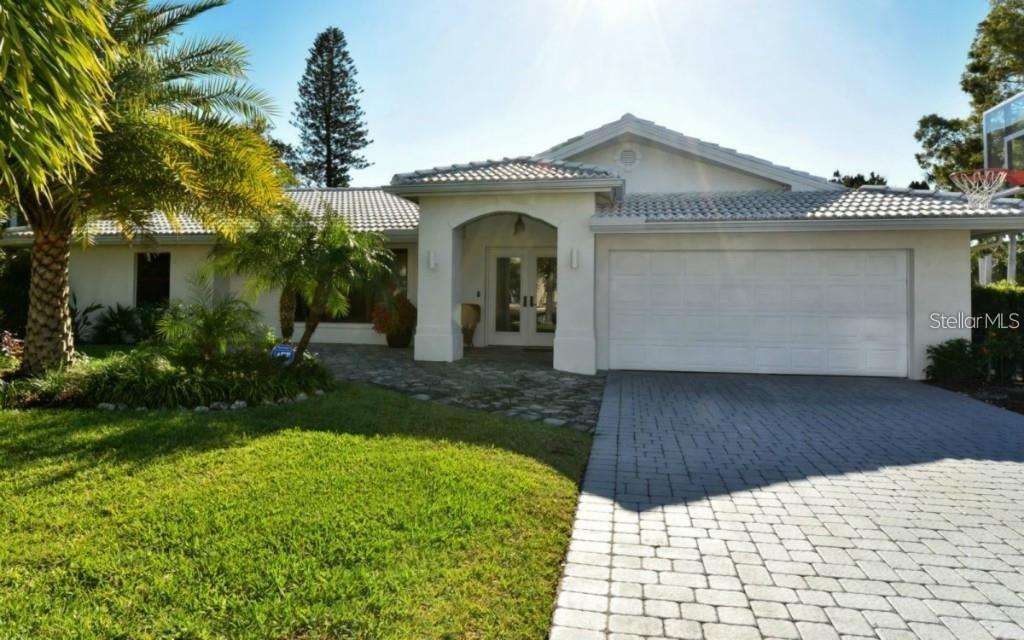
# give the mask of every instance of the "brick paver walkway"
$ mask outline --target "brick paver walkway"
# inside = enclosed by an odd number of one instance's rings
[[[340,379],[374,384],[414,395],[420,399],[462,406],[589,432],[595,425],[603,393],[604,374],[589,376],[556,371],[552,366],[552,352],[508,347],[495,347],[468,349],[461,360],[453,363],[414,361],[412,349],[391,349],[379,346],[339,344],[315,344],[314,349],[320,358]]]
[[[609,377],[554,618],[551,640],[674,638],[741,640],[749,638],[851,639],[1024,638],[1024,417],[919,383],[897,380],[703,374],[612,373]]]

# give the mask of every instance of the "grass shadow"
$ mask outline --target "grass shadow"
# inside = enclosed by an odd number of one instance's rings
[[[333,392],[304,402],[200,414],[176,411],[35,410],[6,412],[0,428],[0,468],[7,474],[48,462],[59,463],[59,471],[43,475],[31,485],[53,484],[67,480],[92,467],[113,462],[139,467],[173,456],[192,454],[237,446],[290,428],[369,437],[405,437],[498,448],[531,457],[575,481],[580,478],[590,445],[590,436],[581,433],[473,410],[420,401],[398,393],[367,385],[346,383]]]

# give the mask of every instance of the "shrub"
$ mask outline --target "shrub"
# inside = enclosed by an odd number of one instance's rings
[[[143,346],[126,353],[116,353],[101,359],[84,358],[65,370],[55,370],[35,378],[13,381],[0,388],[0,407],[42,407],[63,406],[94,407],[102,402],[134,407],[161,408],[191,407],[219,402],[229,403],[239,399],[253,404],[268,400],[292,398],[300,392],[308,393],[333,387],[333,375],[310,355],[286,367],[267,352],[246,351],[229,355],[231,367],[227,362],[215,371],[201,371],[175,362],[157,347]]]
[[[984,341],[979,350],[987,359],[993,378],[999,382],[1009,382],[1015,379],[1024,364],[1024,337],[1020,330],[1005,328],[991,328],[986,332]]]
[[[141,339],[141,329],[135,309],[129,306],[123,306],[118,302],[114,307],[108,306],[98,317],[94,328],[91,334],[91,341],[102,344],[134,344]]]
[[[971,383],[985,380],[987,367],[985,363],[985,358],[976,346],[969,340],[961,338],[949,340],[939,344],[929,346],[926,351],[928,360],[926,368],[927,379],[942,383]]]
[[[372,314],[373,329],[378,333],[386,335],[400,335],[411,334],[416,325],[417,311],[415,307],[404,294],[398,294],[386,302],[375,305]]]
[[[2,381],[4,377],[15,373],[19,369],[20,361],[14,358],[8,356],[0,355],[0,381]]]
[[[167,305],[158,304],[135,307],[122,305],[118,303],[112,307],[108,306],[99,316],[96,321],[95,326],[87,336],[90,342],[101,344],[114,344],[127,345],[136,344],[152,338],[157,334],[157,322],[167,310]]]
[[[268,349],[274,342],[272,332],[259,322],[258,312],[245,302],[233,297],[216,295],[210,287],[198,286],[196,290],[196,299],[193,303],[172,305],[157,323],[157,335],[175,361],[187,366],[207,368],[216,368],[220,366],[234,366],[233,360],[246,352],[256,352]]]
[[[69,305],[69,309],[72,325],[72,331],[75,342],[84,341],[92,324],[91,315],[103,308],[101,304],[94,303],[80,309],[78,305],[77,296],[72,291]]]
[[[15,335],[9,331],[0,331],[0,356],[16,360],[20,360],[23,350],[23,341],[15,337]]]

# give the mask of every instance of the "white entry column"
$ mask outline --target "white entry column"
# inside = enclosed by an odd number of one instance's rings
[[[461,257],[461,234],[454,230],[446,216],[422,216],[419,224],[418,305],[418,318],[414,349],[415,360],[450,362],[461,359],[463,354],[462,337],[460,327]]]
[[[586,201],[571,203],[580,209],[572,214],[560,216],[557,237],[557,260],[558,315],[554,341],[553,367],[558,370],[591,375],[597,372],[596,344],[594,315],[595,293],[595,240],[589,224],[590,216],[587,207],[593,205]]]

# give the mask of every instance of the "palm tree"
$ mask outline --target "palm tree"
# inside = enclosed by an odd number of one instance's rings
[[[340,214],[324,202],[319,214],[290,203],[277,206],[271,214],[262,217],[234,241],[220,241],[212,253],[211,266],[216,271],[243,275],[248,278],[242,293],[250,297],[274,288],[281,288],[279,312],[283,339],[290,340],[293,333],[297,294],[303,296],[308,308],[304,329],[296,349],[299,356],[305,352],[322,318],[348,313],[349,295],[354,286],[366,284],[384,289],[393,264],[393,255],[380,234],[354,231]]]
[[[74,353],[68,306],[68,266],[72,237],[88,231],[88,223],[101,218],[115,221],[127,236],[144,229],[153,211],[159,211],[176,225],[183,213],[228,236],[236,234],[247,219],[281,199],[279,166],[274,153],[259,133],[270,109],[267,97],[244,82],[246,52],[241,45],[223,38],[193,40],[174,38],[186,22],[222,4],[226,0],[202,0],[192,3],[167,2],[151,5],[145,0],[114,0],[105,15],[108,30],[121,49],[120,58],[108,60],[111,94],[103,106],[109,129],[96,129],[100,156],[93,166],[64,180],[51,180],[43,194],[21,189],[20,207],[34,234],[30,304],[23,369],[27,374],[70,363]]]
[[[105,126],[103,103],[109,95],[108,59],[116,55],[113,41],[108,31],[101,3],[78,0],[51,0],[47,2],[6,2],[0,5],[0,94],[4,101],[4,112],[0,122],[0,200],[16,201],[22,188],[41,194],[51,179],[68,176],[78,166],[88,166],[98,154],[96,132]]]
[[[220,238],[211,253],[209,267],[212,272],[246,276],[241,293],[246,299],[253,300],[266,291],[280,289],[279,304],[279,322],[283,341],[290,342],[294,333],[297,297],[305,273],[304,248],[312,243],[318,230],[310,216],[290,200],[279,204],[268,213],[257,217],[250,228],[233,240]]]

